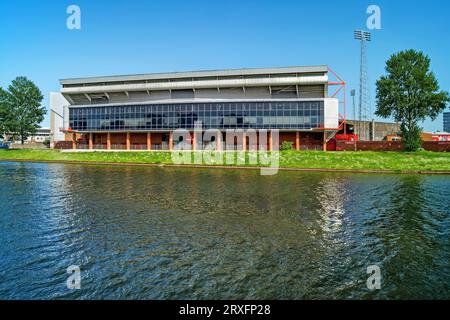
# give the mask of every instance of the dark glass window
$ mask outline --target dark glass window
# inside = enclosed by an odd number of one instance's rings
[[[69,122],[71,129],[79,131],[96,131],[111,130],[115,131],[144,130],[173,130],[178,128],[193,129],[195,122],[201,121],[205,129],[211,128],[215,129],[240,128],[273,129],[311,129],[323,126],[324,120],[324,102],[319,102],[288,101],[284,102],[264,102],[252,103],[244,102],[189,104],[168,104],[133,106],[108,106],[74,107],[69,108]]]

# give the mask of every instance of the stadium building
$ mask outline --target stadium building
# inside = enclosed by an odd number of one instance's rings
[[[68,79],[60,80],[61,92],[51,94],[51,106],[52,146],[63,140],[73,149],[112,150],[172,150],[179,141],[174,141],[174,130],[186,129],[193,134],[191,140],[182,142],[191,144],[194,150],[212,142],[218,150],[224,150],[225,133],[230,129],[257,130],[267,130],[267,150],[272,148],[271,131],[279,130],[279,143],[290,141],[296,150],[326,150],[327,143],[343,127],[344,119],[339,114],[340,102],[337,96],[345,92],[345,83],[328,66],[310,66],[306,67],[292,67],[165,73]],[[203,129],[217,129],[218,134],[203,142],[194,133],[194,125],[201,122]],[[235,143],[245,149],[249,142],[245,137]],[[335,87],[334,94],[329,94],[329,88]],[[329,81],[329,77],[336,78],[335,82]]]

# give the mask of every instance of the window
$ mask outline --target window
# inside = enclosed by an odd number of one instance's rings
[[[116,131],[143,130],[174,130],[178,128],[193,129],[195,121],[201,121],[205,129],[249,128],[248,127],[264,129],[276,128],[281,129],[310,129],[319,127],[323,124],[324,112],[324,102],[294,102],[290,101],[273,103],[268,102],[260,103],[242,103],[238,102],[228,103],[167,104],[134,106],[69,107],[69,122],[72,129],[80,131],[112,130]]]

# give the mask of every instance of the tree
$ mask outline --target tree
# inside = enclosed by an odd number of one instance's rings
[[[41,107],[41,103],[43,99],[41,92],[36,85],[25,77],[17,77],[8,88],[8,91],[3,91],[4,98],[3,107],[3,124],[5,133],[19,139],[23,145],[26,139],[32,134],[34,134],[39,127],[39,123],[43,122],[46,111],[44,107]]]
[[[384,118],[393,117],[397,122],[401,122],[401,137],[406,151],[415,151],[421,147],[421,130],[419,123],[429,117],[433,120],[445,109],[447,104],[450,100],[449,94],[445,91],[441,91],[437,80],[434,74],[430,69],[430,58],[423,53],[411,49],[392,55],[386,63],[386,69],[387,75],[381,77],[376,83],[377,89],[377,108],[376,115],[380,116]]]
[[[5,133],[6,110],[6,101],[8,96],[7,92],[0,87],[0,138],[4,138]]]

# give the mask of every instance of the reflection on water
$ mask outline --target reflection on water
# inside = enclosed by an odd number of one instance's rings
[[[373,298],[450,298],[450,179],[445,176],[370,175],[332,173],[283,173],[265,178],[255,171],[169,169],[43,164],[0,163],[0,299],[41,299],[52,298],[75,299],[248,299]],[[383,276],[382,290],[373,292],[366,288],[367,266],[379,264]],[[71,265],[80,265],[82,272],[81,290],[71,291],[66,288],[66,268]]]

